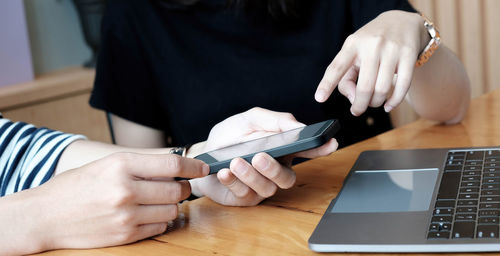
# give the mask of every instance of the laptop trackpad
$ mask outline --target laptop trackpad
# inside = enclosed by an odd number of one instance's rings
[[[354,172],[345,185],[341,193],[337,198],[332,210],[333,213],[397,212],[420,211],[427,211],[429,208],[438,174],[439,169],[415,169],[411,170],[374,170],[364,171],[362,170]]]

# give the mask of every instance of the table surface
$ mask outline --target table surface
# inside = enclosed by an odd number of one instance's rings
[[[279,191],[276,195],[255,207],[228,207],[217,204],[206,198],[202,198],[181,204],[179,217],[172,223],[164,234],[128,245],[88,250],[59,250],[43,253],[43,255],[157,255],[161,254],[182,255],[204,255],[208,254],[227,255],[305,255],[316,254],[308,249],[308,239],[330,202],[340,190],[344,179],[360,152],[367,150],[487,146],[500,145],[500,89],[472,100],[466,119],[461,124],[448,126],[425,120],[420,120],[342,149],[326,157],[309,161],[296,166],[297,178],[296,185],[291,189]]]

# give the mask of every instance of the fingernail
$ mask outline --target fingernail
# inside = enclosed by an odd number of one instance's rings
[[[324,102],[326,99],[326,91],[322,89],[318,89],[315,94],[315,97],[316,101],[320,102]]]
[[[267,170],[268,166],[269,166],[270,162],[265,155],[261,155],[256,159],[255,166],[256,168],[260,170]]]
[[[351,107],[350,111],[353,116],[358,116],[353,110]]]
[[[203,176],[205,176],[209,174],[210,170],[210,168],[208,164],[203,164],[202,171]]]
[[[393,108],[392,106],[386,105],[384,107],[385,112],[389,113]]]

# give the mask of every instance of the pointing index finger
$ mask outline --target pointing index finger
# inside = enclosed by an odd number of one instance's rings
[[[148,178],[182,177],[187,178],[193,178],[206,176],[209,172],[209,166],[205,163],[196,159],[191,159],[172,154],[163,155],[146,154],[122,153],[114,154],[111,159],[116,165],[128,173],[137,177]]]
[[[325,102],[330,96],[340,80],[352,65],[354,61],[356,55],[354,47],[348,46],[344,45],[344,46],[331,63],[327,68],[323,77],[319,84],[315,94],[315,99],[319,102]]]

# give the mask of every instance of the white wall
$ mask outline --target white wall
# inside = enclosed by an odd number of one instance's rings
[[[76,9],[71,0],[24,0],[25,9],[31,49],[32,55],[32,60],[35,74],[39,74],[50,71],[70,66],[80,66],[84,62],[90,58],[91,54],[90,48],[85,44]]]

